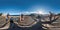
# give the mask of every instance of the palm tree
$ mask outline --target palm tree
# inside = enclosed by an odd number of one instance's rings
[[[60,13],[57,14],[60,16]]]
[[[0,15],[1,17],[2,13],[0,13]]]
[[[54,16],[53,13],[50,12],[49,20],[51,21],[42,22],[42,23],[47,24],[51,24],[56,21],[59,17],[56,18],[55,14]],[[52,21],[52,19],[53,19],[53,20]]]

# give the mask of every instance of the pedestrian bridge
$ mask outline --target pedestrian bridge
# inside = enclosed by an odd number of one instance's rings
[[[42,26],[41,25],[45,26],[49,28],[46,28],[46,30],[55,30],[56,27],[56,30],[60,30],[59,28],[60,28],[60,22],[58,22],[60,20],[60,18],[58,19],[58,21],[56,21],[56,23],[53,23],[53,24],[42,24],[39,19],[38,19],[35,16],[33,17],[32,16],[23,16],[22,18],[21,16],[8,16],[8,19],[7,16],[0,16],[0,29],[3,30],[3,29],[9,29],[11,25],[10,24],[11,24],[11,21],[13,21],[14,24],[17,25],[18,27],[21,27],[21,28],[30,28],[30,27],[34,27],[35,29],[37,27],[41,28]],[[38,24],[36,25],[36,24]],[[35,26],[37,26],[35,27]],[[46,18],[47,19],[47,18]],[[45,21],[45,20],[44,21]],[[45,29],[45,28],[44,28]]]

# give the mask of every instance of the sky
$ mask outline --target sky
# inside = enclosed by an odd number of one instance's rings
[[[49,12],[50,11],[54,13],[60,13],[60,0],[0,0],[0,13],[8,14],[6,13],[8,13],[12,15],[15,14],[22,14],[20,13],[27,14],[33,13],[44,14],[48,14]]]

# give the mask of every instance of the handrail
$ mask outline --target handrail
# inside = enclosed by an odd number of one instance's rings
[[[8,21],[2,26],[0,28],[4,28],[2,27],[6,26],[6,23],[7,25],[10,21],[10,19],[8,19]]]
[[[23,26],[21,24],[19,24],[20,23],[20,21],[19,22],[16,22],[17,25],[21,27],[25,26],[24,27],[29,27],[36,23],[36,21],[32,22],[31,24],[28,24],[28,25],[23,25]],[[20,18],[20,17],[19,17]],[[34,19],[33,20],[34,20]],[[15,22],[14,23],[15,23]]]

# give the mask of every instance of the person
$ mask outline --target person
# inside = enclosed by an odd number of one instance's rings
[[[7,14],[6,21],[10,20],[9,19],[9,14]]]
[[[24,18],[22,13],[21,16],[21,21],[24,21]]]
[[[14,20],[12,16],[10,19],[11,24],[12,22],[13,24],[13,20]]]

